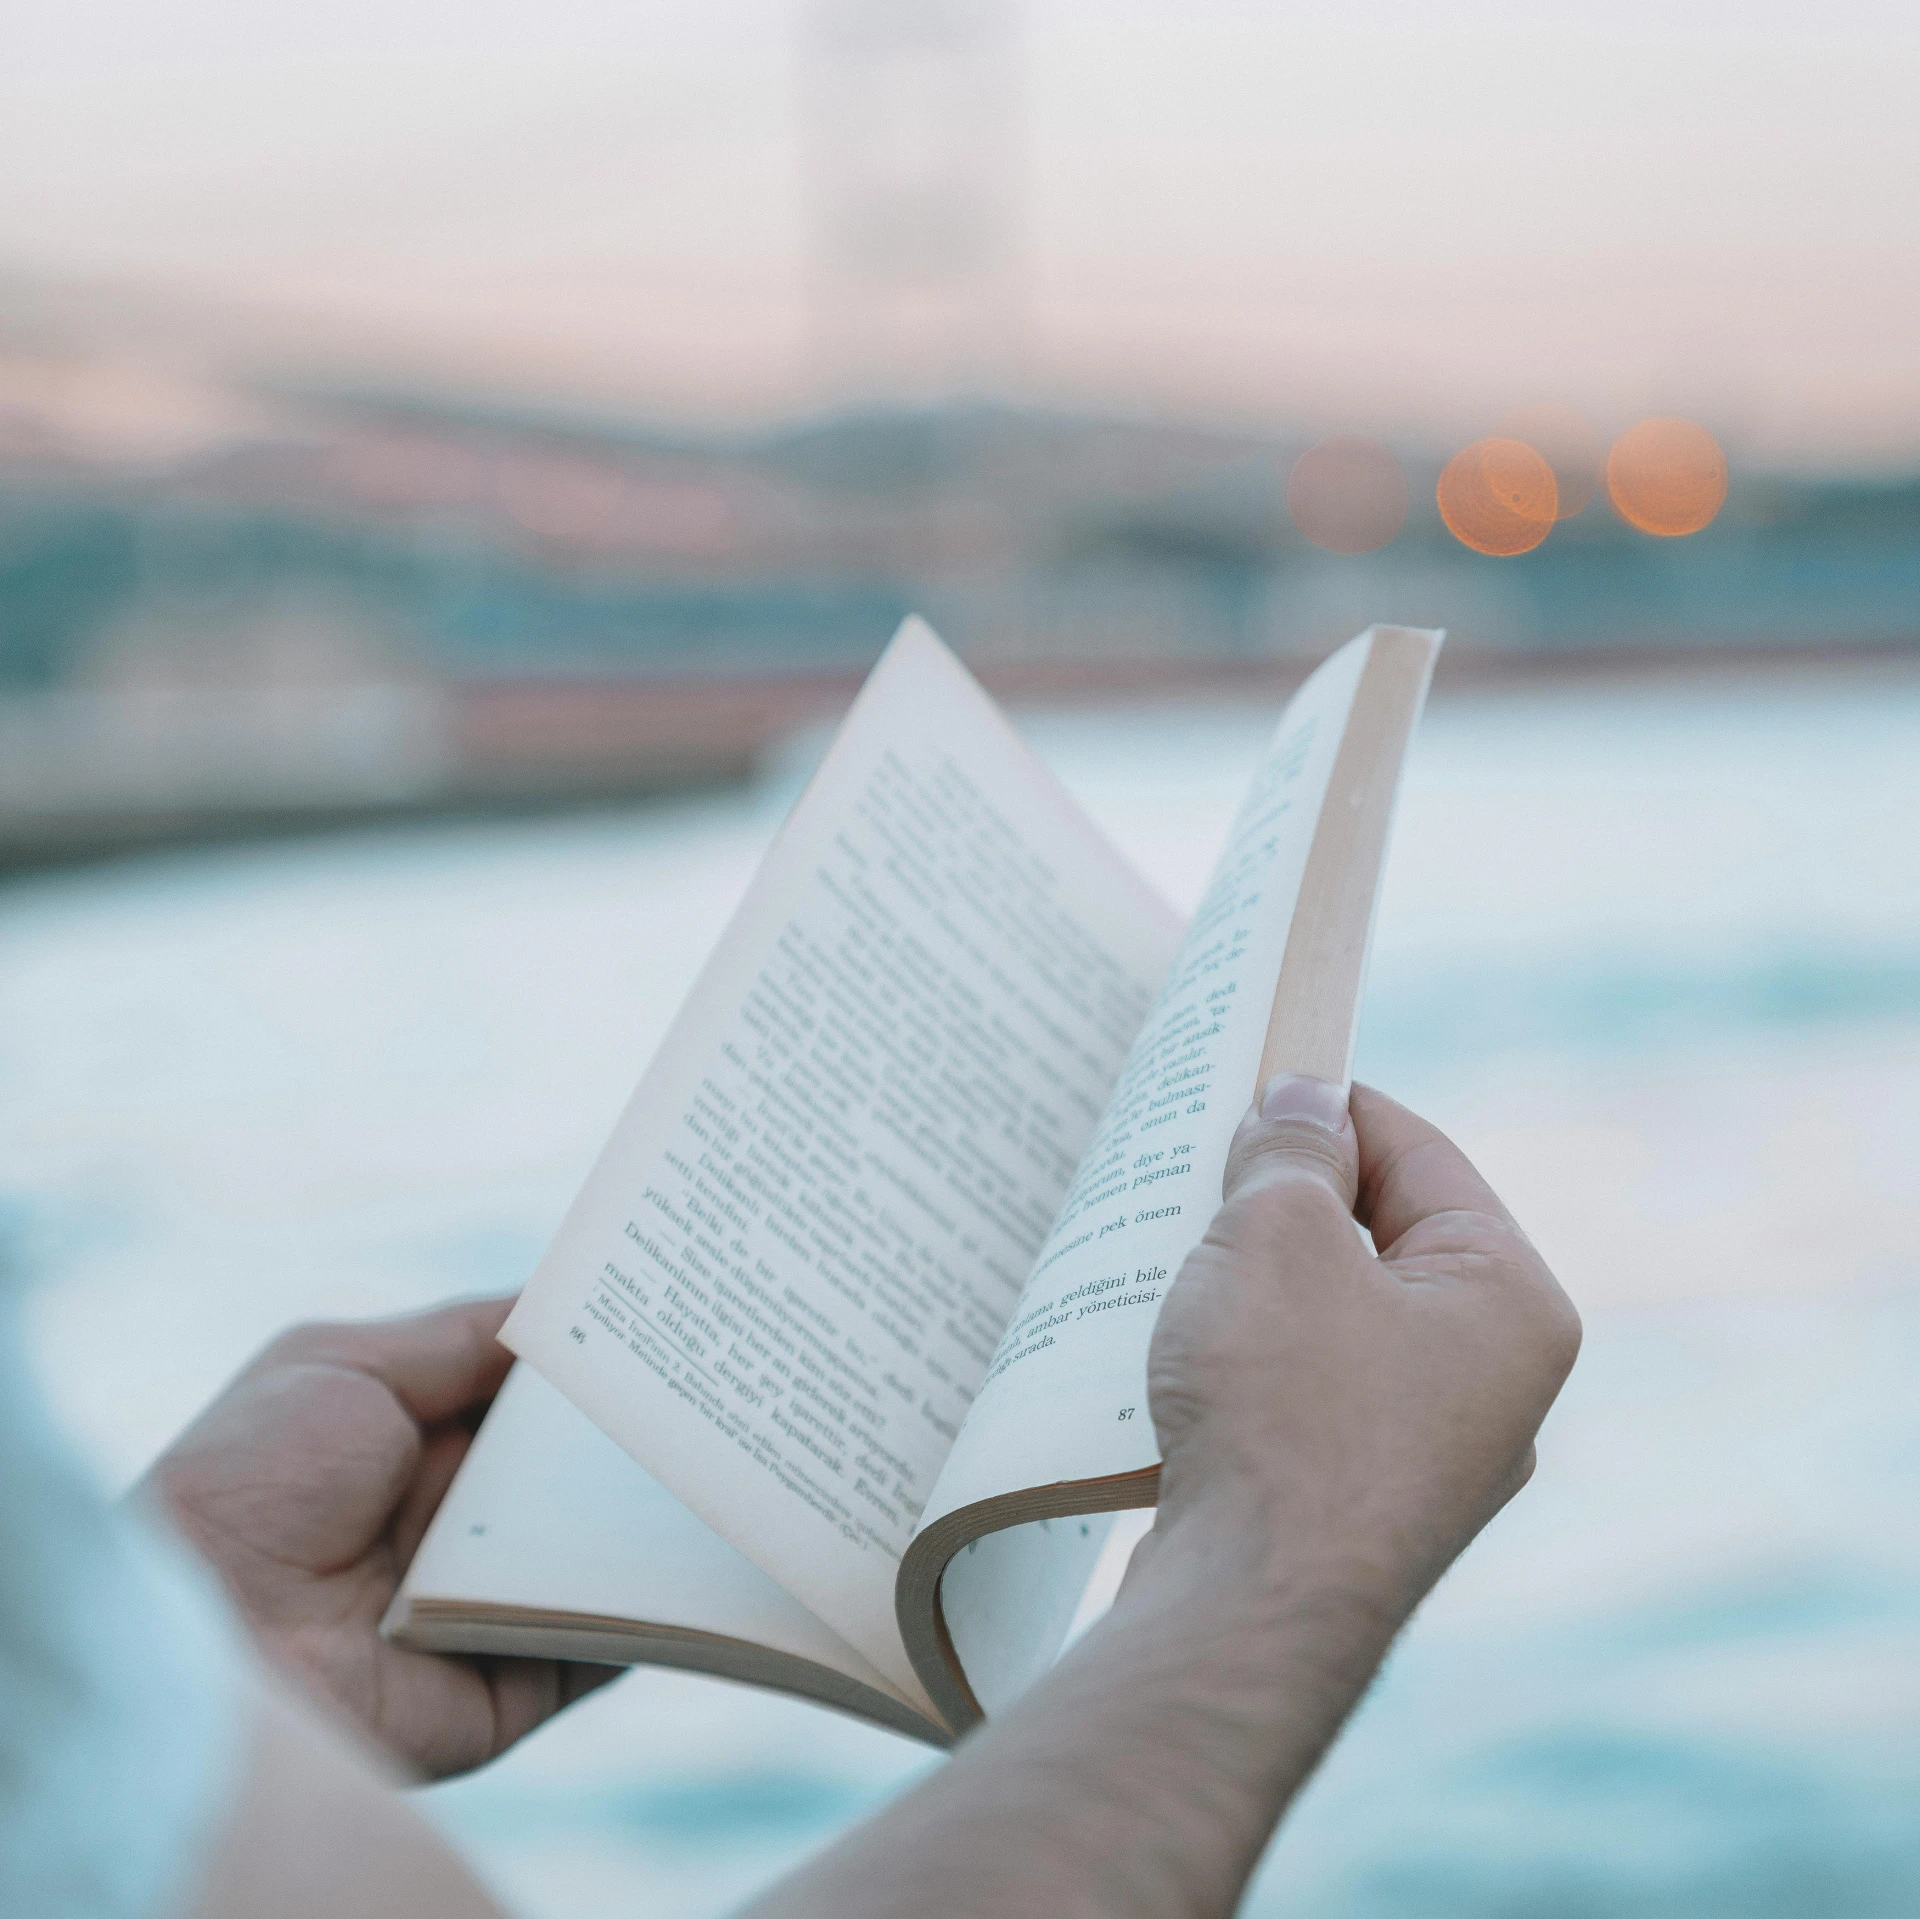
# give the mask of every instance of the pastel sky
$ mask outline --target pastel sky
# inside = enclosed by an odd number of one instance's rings
[[[1532,401],[1573,403],[1607,431],[1646,411],[1686,411],[1712,423],[1736,452],[1802,463],[1920,461],[1920,7],[1869,0],[1476,0],[1261,4],[1219,0],[1028,0],[1017,16],[1018,327],[1001,383],[1040,399],[1448,439]],[[802,49],[811,0],[329,0],[325,7],[215,0],[13,0],[0,72],[0,283],[101,285],[209,315],[284,358],[511,387],[687,417],[747,418],[808,408],[826,393],[816,334],[819,220],[810,192]]]

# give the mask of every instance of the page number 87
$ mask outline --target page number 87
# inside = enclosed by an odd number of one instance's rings
[[[1127,1407],[1119,1410],[1117,1418],[1120,1422],[1131,1421],[1136,1409],[1133,1407]]]

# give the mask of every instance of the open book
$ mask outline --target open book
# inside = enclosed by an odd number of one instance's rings
[[[1394,794],[1441,636],[1377,626],[1325,661],[1286,708],[1195,915],[1186,927],[1090,823],[932,632],[910,620],[881,660],[770,852],[504,1329],[516,1366],[419,1549],[385,1629],[416,1648],[682,1665],[803,1694],[939,1745],[1015,1696],[1059,1655],[1102,1568],[1115,1512],[1154,1504],[1158,1466],[1145,1361],[1161,1298],[1218,1206],[1228,1141],[1265,1076],[1289,1068],[1345,1083]]]

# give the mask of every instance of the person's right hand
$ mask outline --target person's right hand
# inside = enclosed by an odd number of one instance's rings
[[[1240,1127],[1225,1175],[1225,1203],[1162,1303],[1149,1360],[1149,1398],[1163,1454],[1157,1512],[1110,1611],[1025,1693],[964,1740],[950,1763],[753,1909],[764,1919],[1050,1914],[1050,1919],[1222,1919],[1235,1910],[1276,1821],[1325,1753],[1406,1617],[1446,1564],[1529,1475],[1534,1435],[1578,1350],[1578,1318],[1504,1208],[1456,1149],[1423,1121],[1363,1088],[1348,1102],[1334,1086],[1292,1078]],[[1364,1245],[1355,1208],[1382,1250]]]
[[[1225,1203],[1164,1301],[1149,1363],[1150,1399],[1164,1460],[1154,1538],[1170,1541],[1194,1514],[1225,1525],[1237,1541],[1252,1540],[1273,1588],[1372,1607],[1390,1632],[1533,1471],[1535,1433],[1578,1354],[1579,1316],[1519,1227],[1462,1153],[1434,1128],[1380,1093],[1355,1085],[1350,1106],[1330,1084],[1290,1074],[1274,1081],[1236,1134],[1224,1181]],[[1355,1221],[1370,1228],[1377,1253],[1364,1243]]]

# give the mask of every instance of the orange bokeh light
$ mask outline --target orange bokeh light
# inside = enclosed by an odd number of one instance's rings
[[[1682,418],[1656,417],[1639,422],[1616,439],[1606,461],[1608,494],[1619,517],[1639,530],[1660,537],[1679,537],[1701,530],[1716,517],[1726,497],[1728,481],[1725,455],[1710,433],[1696,423]]]
[[[1473,443],[1450,459],[1440,476],[1435,495],[1444,522],[1457,539],[1475,551],[1496,556],[1514,556],[1540,545],[1553,527],[1559,502],[1554,470],[1542,453],[1522,441],[1492,437]]]
[[[1298,530],[1311,542],[1334,553],[1355,554],[1376,550],[1391,541],[1403,527],[1408,509],[1408,486],[1404,470],[1390,449],[1378,442],[1358,437],[1341,437],[1318,443],[1302,455],[1291,470],[1285,495],[1288,512]]]
[[[1563,520],[1583,512],[1598,490],[1604,451],[1601,441],[1582,416],[1570,408],[1549,404],[1536,404],[1515,409],[1494,427],[1495,436],[1522,442],[1541,454],[1553,469],[1557,491],[1556,520]]]

